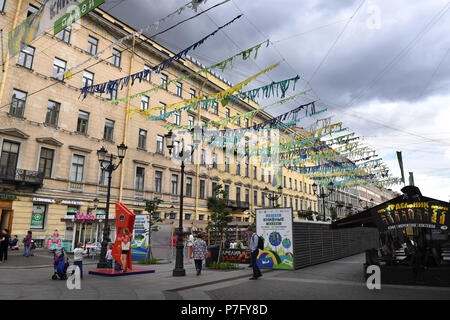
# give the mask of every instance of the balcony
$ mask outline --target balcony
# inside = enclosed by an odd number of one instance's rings
[[[244,211],[249,209],[249,202],[239,201],[228,200],[227,203],[227,207],[228,209]]]
[[[342,201],[338,201],[340,200],[336,201],[336,206],[339,207],[344,207],[345,205],[346,204]]]
[[[43,186],[44,174],[40,172],[28,170],[23,169],[11,168],[4,166],[0,166],[0,183],[3,185],[11,185],[17,189],[28,188],[32,188],[34,192],[39,188]]]

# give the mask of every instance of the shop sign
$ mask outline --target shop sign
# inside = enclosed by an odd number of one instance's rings
[[[391,230],[405,228],[419,227],[432,229],[444,227],[449,227],[449,221],[447,218],[449,207],[445,203],[438,201],[409,202],[401,201],[399,202],[389,203],[384,207],[372,213],[375,217],[378,226],[383,230]]]
[[[65,214],[64,219],[74,221],[75,216],[73,215],[66,215]]]
[[[0,194],[0,200],[16,200],[17,198],[17,196],[16,195],[8,194]]]
[[[31,200],[34,202],[47,203],[53,203],[51,204],[55,203],[55,199],[41,198],[37,197],[33,197]]]
[[[245,264],[250,263],[251,259],[249,251],[242,249],[224,249],[222,252],[222,259],[223,261],[227,261],[232,263],[236,263]]]
[[[76,215],[75,214],[75,219],[76,221],[80,221],[81,223],[85,223],[87,221],[93,221],[95,220],[95,216],[90,212],[86,214],[83,213],[78,211]]]
[[[45,203],[54,204],[73,205],[83,205],[84,203],[83,201],[69,200],[54,199],[46,198],[34,197],[30,199],[34,202]]]

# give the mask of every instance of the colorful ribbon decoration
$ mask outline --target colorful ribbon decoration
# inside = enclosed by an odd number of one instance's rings
[[[191,50],[195,50],[199,46],[203,44],[208,38],[213,36],[219,31],[227,26],[231,24],[243,15],[239,15],[229,22],[218,28],[213,32],[203,38],[175,55],[169,58],[157,65],[149,69],[144,70],[122,78],[95,85],[85,87],[81,88],[81,95],[83,95],[83,101],[89,92],[92,93],[98,92],[99,93],[105,93],[110,94],[112,90],[118,89],[121,85],[120,90],[122,90],[124,86],[127,86],[131,78],[131,85],[134,85],[135,80],[139,78],[139,83],[148,76],[148,74],[152,71],[156,73],[159,73],[168,67],[173,61],[177,61],[182,58]]]

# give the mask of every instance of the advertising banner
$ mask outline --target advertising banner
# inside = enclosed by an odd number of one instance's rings
[[[148,250],[148,234],[147,232],[149,228],[149,215],[136,215],[135,221],[134,228],[133,236],[131,244],[131,250],[132,260],[137,260],[143,258],[145,258]]]
[[[250,252],[246,250],[242,249],[223,249],[222,254],[222,259],[223,261],[227,261],[231,263],[234,263],[247,264],[251,262],[251,259]]]
[[[46,207],[45,205],[33,205],[33,211],[32,211],[30,227],[32,229],[43,229],[44,227],[44,222]]]
[[[256,217],[257,235],[264,237],[264,250],[260,250],[258,256],[257,261],[259,268],[282,269],[294,270],[293,234],[293,225],[292,208],[274,208],[272,209],[256,209]]]
[[[67,13],[72,12],[73,6],[77,6],[83,0],[46,0],[46,1],[37,12],[29,16],[20,24],[8,33],[8,40],[9,54],[11,58],[17,54],[39,36],[49,29],[54,28],[55,22]]]
[[[388,202],[381,208],[377,208],[372,213],[372,214],[379,229],[385,231],[403,228],[418,227],[433,229],[448,228],[450,225],[447,216],[449,209],[449,205],[444,202],[436,200],[430,200],[424,199],[421,201],[412,201],[408,202],[402,199],[396,199],[396,201]]]
[[[85,0],[77,6],[73,7],[71,11],[67,13],[56,21],[55,20],[54,27],[54,36],[88,13],[99,6],[104,3],[104,0]],[[67,11],[71,10],[69,7]]]

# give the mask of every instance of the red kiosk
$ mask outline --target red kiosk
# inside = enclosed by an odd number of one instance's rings
[[[133,233],[135,218],[135,214],[124,205],[124,204],[116,202],[116,239],[112,249],[112,255],[115,260],[123,267],[121,259],[122,251],[122,243],[121,239],[124,234],[124,230],[127,228],[131,236]],[[143,269],[137,269],[132,267],[131,248],[130,249],[127,256],[127,272],[118,271],[113,269],[99,269],[88,272],[90,274],[114,277],[115,276],[131,275],[147,273],[153,273],[155,270]]]

